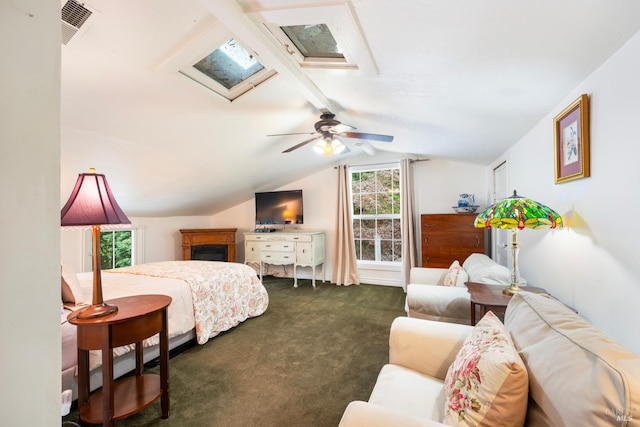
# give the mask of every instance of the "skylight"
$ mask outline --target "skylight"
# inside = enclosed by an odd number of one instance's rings
[[[281,8],[265,10],[257,10],[247,14],[256,25],[265,28],[284,52],[283,58],[309,75],[320,75],[329,73],[337,75],[376,75],[378,71],[367,46],[366,39],[361,32],[358,17],[350,1],[320,6]]]
[[[305,58],[323,58],[340,59],[344,60],[344,56],[340,50],[335,39],[326,24],[313,24],[311,25],[303,25],[281,26],[280,28],[286,35]]]
[[[231,39],[214,51],[196,63],[193,67],[216,81],[228,89],[234,88],[233,87],[264,69],[260,62],[234,39]]]
[[[229,38],[210,53],[193,64],[179,69],[181,73],[227,99],[231,101],[254,88],[276,74],[275,70],[268,70],[258,60],[255,53],[247,49],[236,38]]]

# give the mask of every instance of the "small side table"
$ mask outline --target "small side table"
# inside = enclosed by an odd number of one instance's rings
[[[118,312],[106,316],[89,319],[77,319],[72,312],[68,317],[69,322],[77,326],[78,364],[78,396],[79,418],[81,425],[102,423],[103,426],[114,426],[114,421],[125,418],[142,410],[161,397],[161,408],[162,418],[169,418],[169,398],[167,308],[171,302],[171,297],[163,295],[139,295],[110,300],[108,303],[118,306]],[[135,343],[136,375],[113,381],[113,348]],[[160,339],[160,375],[144,374],[142,340],[159,333]],[[89,350],[102,350],[102,388],[90,395],[89,359]]]
[[[481,311],[481,317],[484,316],[489,309],[499,313],[505,313],[506,309],[511,297],[507,296],[502,293],[504,286],[486,284],[475,282],[465,282],[470,296],[470,320],[473,327],[476,323],[475,318],[476,306],[479,306]],[[530,286],[522,287],[523,291],[538,293],[548,293],[542,288]]]

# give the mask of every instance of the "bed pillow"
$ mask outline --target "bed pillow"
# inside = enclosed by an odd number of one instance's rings
[[[88,304],[89,302],[85,300],[81,287],[76,274],[71,268],[63,264],[61,266],[61,290],[63,303],[69,303],[77,305],[80,304]]]
[[[499,319],[490,311],[480,320],[462,346],[447,373],[444,384],[445,404],[445,414],[444,423],[454,426],[523,426],[526,414],[528,397],[528,374],[524,364],[513,344],[511,337]]]
[[[449,270],[449,272],[445,275],[443,284],[446,286],[456,286],[458,276],[461,269],[461,268],[460,264],[458,260],[456,260],[450,265]]]

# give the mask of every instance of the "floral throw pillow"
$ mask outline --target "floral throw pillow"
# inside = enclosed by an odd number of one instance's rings
[[[449,266],[449,271],[445,276],[443,284],[446,286],[456,286],[458,275],[461,269],[461,267],[458,260],[456,260]]]
[[[503,324],[492,312],[488,312],[478,323],[471,334],[465,341],[448,371],[444,382],[445,404],[445,423],[454,426],[523,426],[525,418],[528,396],[528,375],[523,362],[515,348],[509,334]]]

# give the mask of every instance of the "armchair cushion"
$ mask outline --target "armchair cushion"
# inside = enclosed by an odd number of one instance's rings
[[[511,272],[508,268],[497,263],[487,256],[483,254],[472,254],[463,262],[463,269],[468,273],[470,281],[489,284],[506,285],[510,285],[511,281]]]

